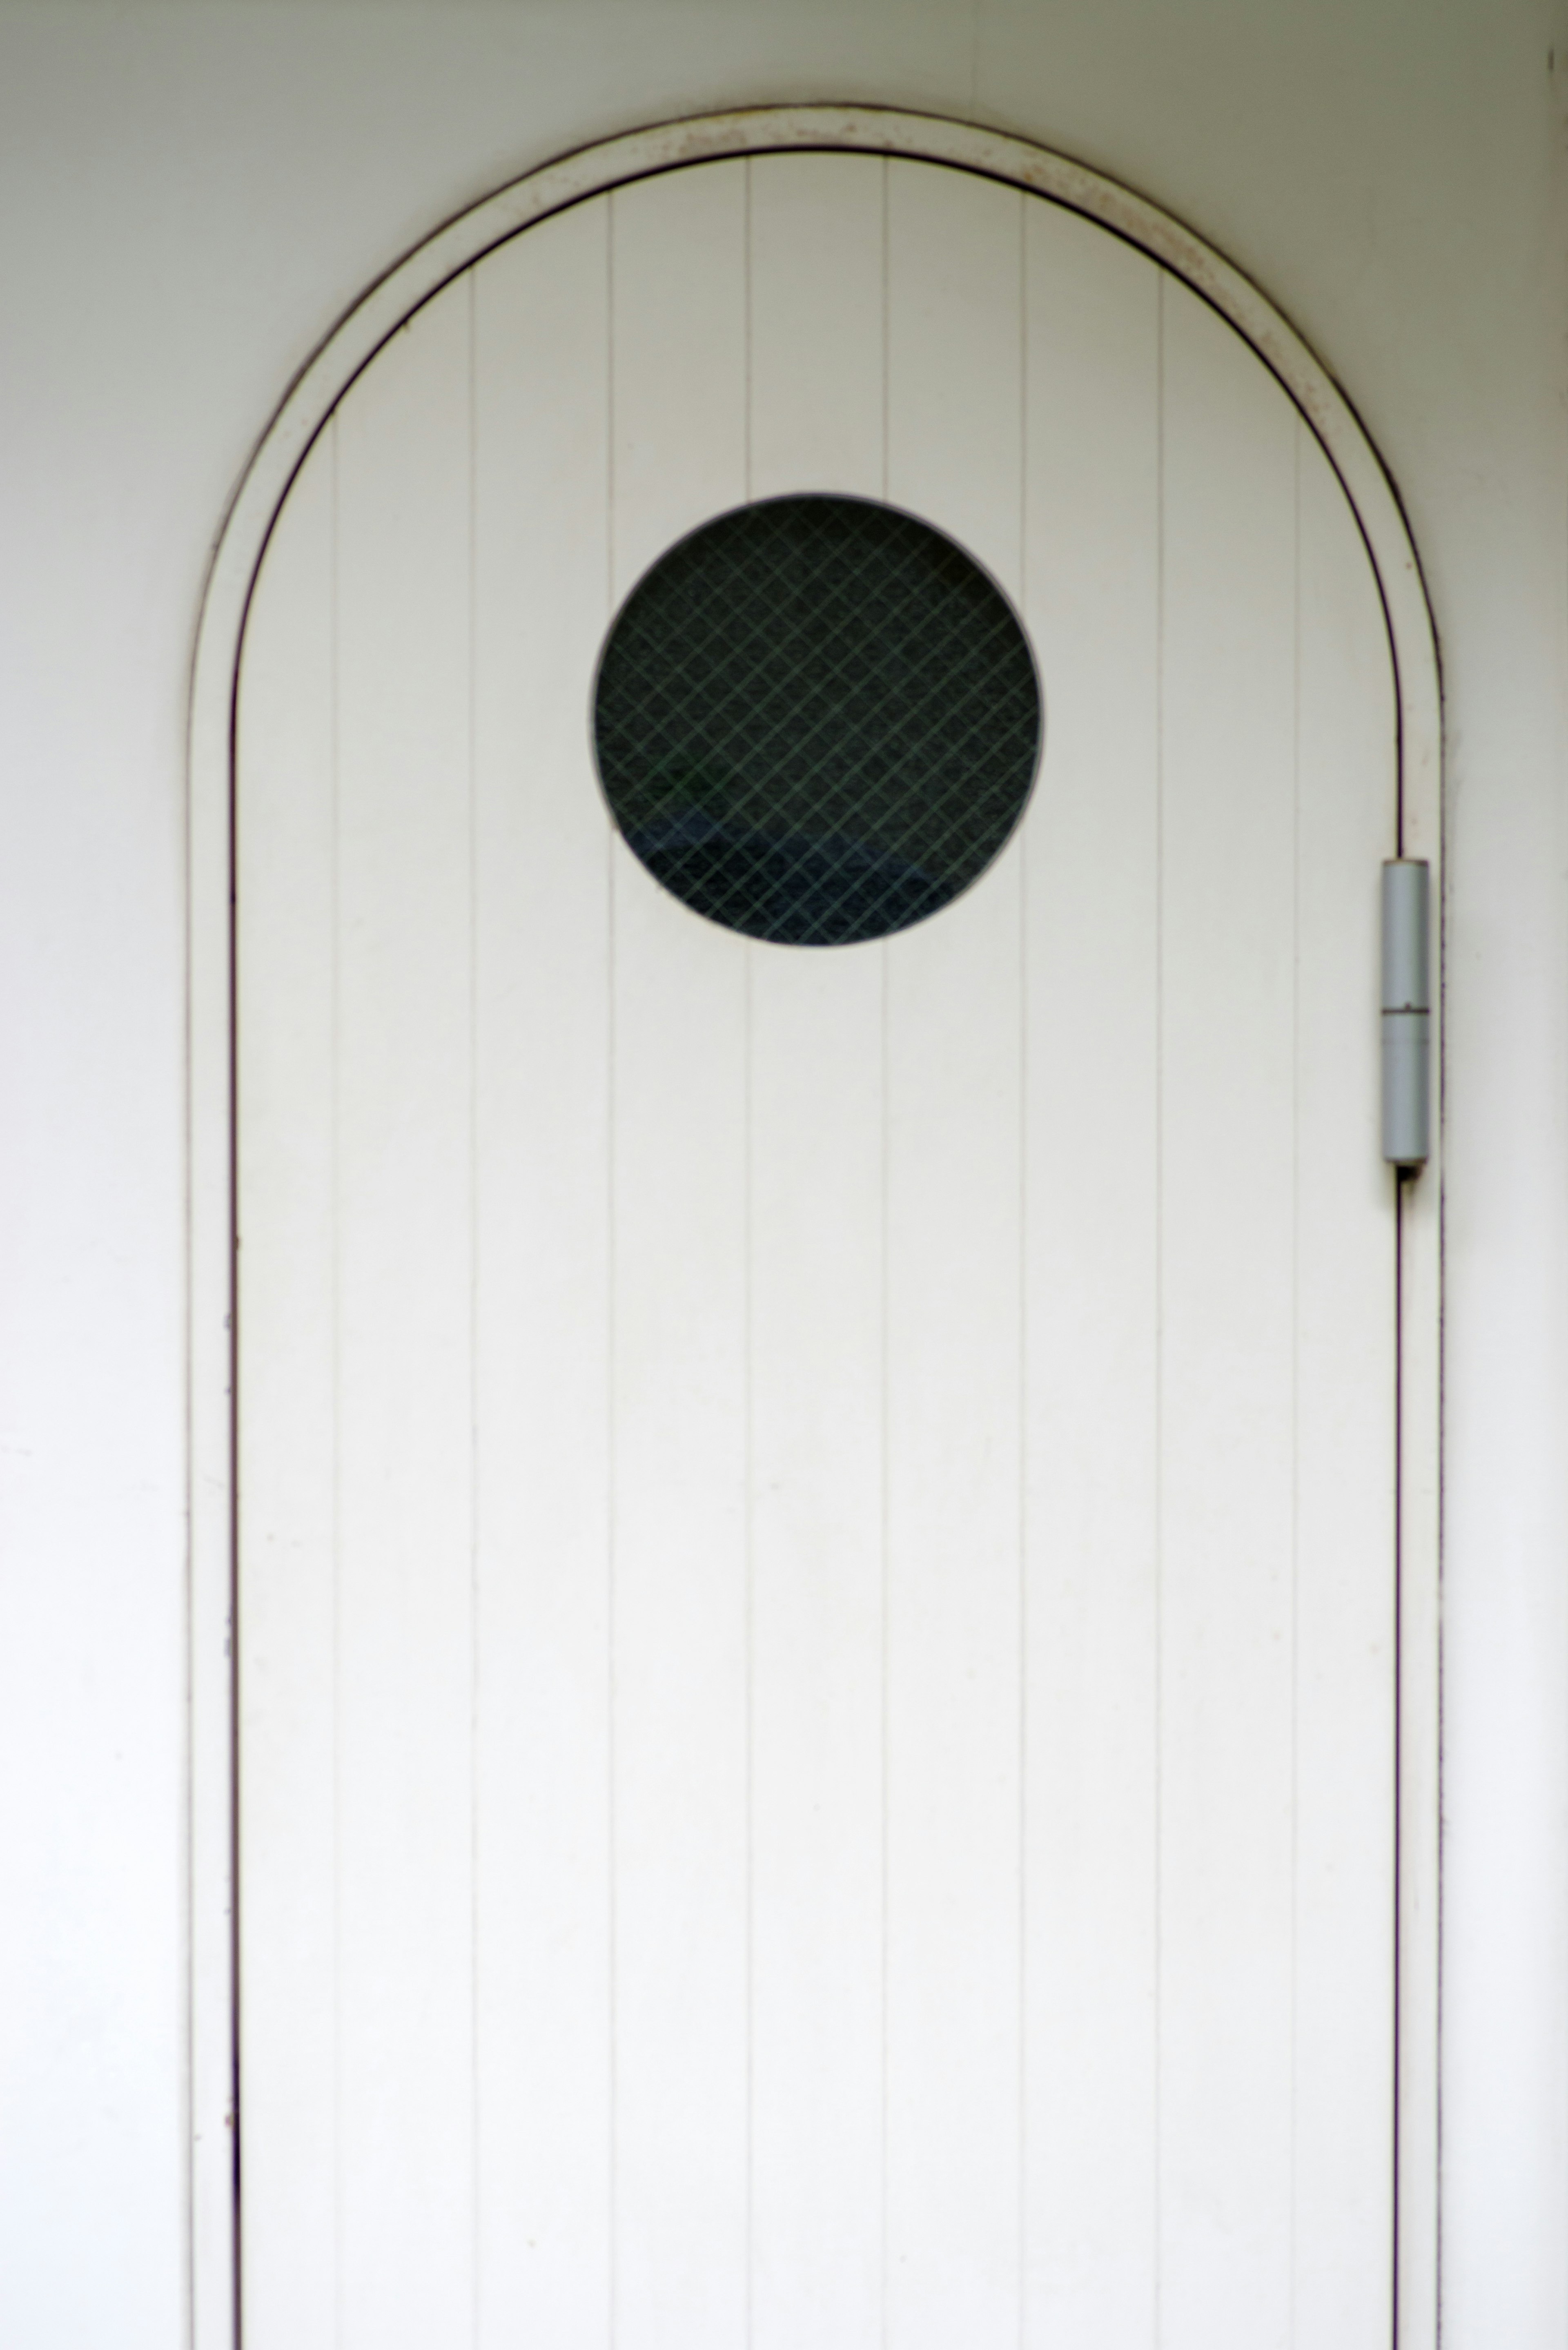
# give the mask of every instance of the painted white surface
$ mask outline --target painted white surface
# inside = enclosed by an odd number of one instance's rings
[[[758,2111],[752,2139],[753,2248],[771,2293],[758,2350],[784,2350],[799,2339],[877,2339],[883,2277],[865,2248],[878,2240],[881,2217],[884,1722],[866,1693],[877,1685],[884,1635],[881,1545],[884,1327],[879,1255],[886,1148],[880,1055],[887,1001],[884,955],[753,954],[750,968],[753,1386],[752,1823],[763,1866],[753,1875],[753,2012],[766,2056],[753,2074]],[[811,479],[850,494],[885,492],[883,296],[885,175],[854,158],[821,157],[805,175],[784,158],[757,158],[750,172],[751,493],[774,494]],[[805,1930],[814,1898],[834,1915],[831,1937]],[[833,1216],[808,1211],[832,1182]],[[808,1387],[791,1373],[803,1361],[815,1366]]]
[[[1232,323],[1299,400],[1351,496],[1376,571],[1398,671],[1402,847],[1441,866],[1438,784],[1440,712],[1430,619],[1407,534],[1379,460],[1330,378],[1276,309],[1212,246],[1116,182],[1029,142],[945,118],[837,106],[754,109],[632,132],[555,161],[461,214],[369,291],[295,384],[252,463],[226,522],[204,600],[193,677],[191,728],[192,1348],[191,2115],[194,2161],[192,2305],[199,2341],[226,2341],[232,2309],[232,2178],[224,2150],[233,2069],[233,1972],[229,1929],[231,1735],[228,1361],[231,1288],[228,816],[233,681],[246,599],[277,504],[315,433],[365,361],[464,265],[523,225],[634,176],[706,155],[848,149],[940,161],[1042,192],[1152,254]],[[1438,2116],[1438,1317],[1439,1151],[1403,1203],[1399,1313],[1402,1330],[1400,1663],[1398,2307],[1403,2339],[1428,2341],[1436,2324]]]
[[[1010,188],[909,161],[792,155],[666,174],[550,220],[436,296],[350,389],[278,521],[249,624],[239,728],[242,1963],[246,2339],[420,2342],[459,2309],[480,2329],[645,2341],[1036,2339],[1384,2343],[1393,2253],[1394,1208],[1376,1152],[1373,877],[1395,833],[1393,689],[1374,579],[1344,494],[1272,378],[1211,310],[1106,232]],[[679,908],[613,840],[579,728],[607,601],[692,521],[746,494],[758,438],[776,488],[837,477],[961,532],[1036,621],[1054,748],[1022,836],[958,905],[884,947],[816,955],[749,945]],[[837,255],[846,337],[797,329],[804,221]]]
[[[1061,1920],[1035,1917],[1035,1964],[1023,2016],[1029,2099],[1042,2111],[1066,2098],[1088,2116],[1075,2143],[1049,2139],[1032,2150],[1023,2220],[1036,2249],[1025,2288],[1041,2321],[1103,2341],[1146,2336],[1157,2304],[1158,2169],[1130,2175],[1120,2150],[1129,2135],[1157,2128],[1157,1973],[1149,1946],[1158,1908],[1157,1641],[1147,1602],[1158,1489],[1158,1352],[1142,1309],[1158,1281],[1157,989],[1159,565],[1146,523],[1159,493],[1159,280],[1130,252],[1113,257],[1098,239],[1026,221],[1027,349],[1037,452],[1027,479],[1027,536],[1033,546],[1067,536],[1082,552],[1070,577],[1046,567],[1032,579],[1032,611],[1051,669],[1098,681],[1094,697],[1052,703],[1049,780],[1027,847],[1026,897],[1040,923],[1024,1014],[1033,1117],[1023,1140],[1032,1165],[1057,1120],[1077,1144],[1048,1162],[1043,1226],[1028,1265],[1029,1379],[1040,1419],[1025,1463],[1029,1549],[1069,1560],[1093,1540],[1101,1564],[1091,1638],[1080,1583],[1041,1561],[1024,1627],[1025,1653],[1041,1694],[1025,1761],[1031,1867],[1061,1888]],[[1072,972],[1099,1007],[1096,1032],[1044,1019]],[[1106,1213],[1123,1236],[1114,1262],[1085,1257],[1073,1234]],[[1113,1929],[1104,1935],[1064,1927],[1089,1889]],[[1043,1806],[1040,1791],[1077,1778],[1085,1809]],[[1096,906],[1067,876],[1081,869],[1117,875]],[[1137,1081],[1107,1098],[1104,1055]],[[1141,2259],[1106,2259],[1130,2233],[1144,2246]],[[1113,686],[1106,653],[1115,644],[1125,653]]]
[[[699,105],[841,91],[997,119],[1094,161],[1190,219],[1268,286],[1346,384],[1397,473],[1427,563],[1443,636],[1451,728],[1449,1397],[1447,2153],[1449,2339],[1555,2346],[1568,2326],[1559,2218],[1568,2186],[1568,1912],[1565,1471],[1564,988],[1561,112],[1546,62],[1563,12],[1541,0],[1426,9],[1397,0],[1306,12],[1251,0],[1107,12],[1034,8],[624,10],[12,6],[0,18],[0,243],[6,294],[3,746],[12,824],[0,879],[5,1090],[3,1548],[4,2130],[0,2314],[23,2342],[164,2344],[179,2336],[182,1815],[181,744],[187,650],[213,523],[290,369],[387,259],[464,200],[579,139]]]
[[[480,1556],[528,1564],[523,1574],[486,1575],[476,1593],[475,1805],[505,1829],[475,1843],[476,2043],[486,2053],[474,2141],[479,2179],[476,2314],[500,2340],[540,2337],[545,2315],[576,2290],[588,2339],[607,2330],[610,2089],[607,1841],[610,1812],[608,1526],[609,1234],[604,1212],[608,1137],[609,905],[603,827],[580,712],[564,706],[555,685],[563,669],[591,661],[608,616],[607,498],[587,461],[606,446],[607,218],[589,208],[559,224],[552,240],[520,241],[474,281],[475,991],[490,1012],[477,1025],[475,1063],[475,1404],[483,1424],[513,1430],[511,1475],[479,1477],[474,1523]],[[535,851],[561,778],[575,780],[547,865]],[[521,2241],[511,2216],[524,2206],[539,2215],[532,2242]],[[542,1120],[558,1139],[549,1155],[533,1147]],[[528,2028],[549,1997],[550,2033]]]

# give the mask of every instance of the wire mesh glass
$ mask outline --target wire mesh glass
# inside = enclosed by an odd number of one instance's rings
[[[600,781],[629,847],[661,884],[699,913],[753,938],[797,945],[846,945],[898,931],[945,906],[992,862],[1016,824],[1031,789],[1041,741],[1041,702],[1032,652],[1012,608],[988,576],[953,542],[912,515],[861,499],[814,494],[763,501],[723,515],[677,544],[647,572],[616,617],[599,666],[593,718]]]

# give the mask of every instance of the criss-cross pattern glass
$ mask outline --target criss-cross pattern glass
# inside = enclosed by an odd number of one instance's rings
[[[868,500],[811,494],[760,502],[717,517],[667,551],[634,588],[614,621],[600,664],[593,709],[597,761],[605,795],[626,841],[656,879],[699,913],[753,938],[797,945],[842,945],[892,933],[935,912],[971,883],[997,855],[1019,818],[1033,783],[1041,739],[1041,699],[1030,646],[1007,599],[961,547],[916,517]]]

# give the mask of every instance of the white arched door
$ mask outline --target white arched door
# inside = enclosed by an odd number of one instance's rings
[[[239,1995],[244,2350],[428,2350],[437,2342],[616,2350],[1370,2350],[1390,2340],[1394,2222],[1396,1210],[1376,1138],[1376,876],[1396,847],[1396,734],[1387,633],[1355,517],[1316,440],[1248,344],[1153,259],[1062,206],[966,172],[867,155],[799,152],[689,165],[580,203],[493,250],[425,304],[348,390],[282,505],[246,626],[238,713]],[[819,951],[758,944],[703,920],[662,890],[618,840],[596,783],[587,716],[596,659],[619,600],[671,541],[723,509],[798,489],[887,499],[959,540],[1009,592],[1033,640],[1045,702],[1045,754],[1025,820],[983,879],[938,915],[882,942]]]

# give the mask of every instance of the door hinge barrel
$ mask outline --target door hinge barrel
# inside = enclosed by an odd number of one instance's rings
[[[1426,860],[1397,859],[1385,862],[1382,870],[1382,1151],[1386,1161],[1405,1171],[1420,1168],[1429,1156],[1431,1112],[1430,1058],[1430,956],[1429,868]]]

